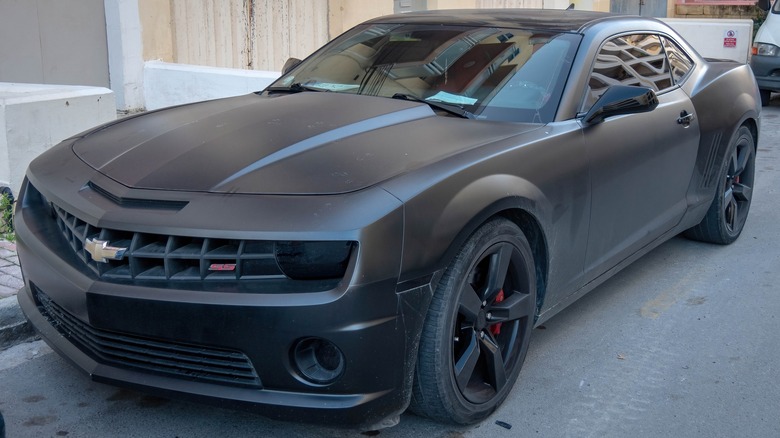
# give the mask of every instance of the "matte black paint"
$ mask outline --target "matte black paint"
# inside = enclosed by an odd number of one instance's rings
[[[471,233],[492,216],[503,215],[518,223],[532,245],[539,280],[538,325],[657,245],[700,221],[716,193],[715,175],[735,131],[745,123],[757,139],[760,99],[750,68],[733,63],[704,61],[670,29],[656,20],[571,11],[498,11],[415,13],[372,20],[387,23],[448,23],[549,28],[583,34],[554,122],[545,125],[473,121],[437,114],[426,105],[408,101],[333,93],[257,94],[166,109],[124,119],[67,140],[31,163],[26,180],[47,199],[94,226],[151,233],[202,237],[273,240],[346,240],[359,242],[344,278],[334,289],[301,292],[271,291],[263,284],[250,284],[236,290],[163,284],[101,282],[75,257],[43,206],[33,204],[22,190],[16,218],[19,252],[27,287],[18,297],[25,312],[50,345],[98,381],[220,404],[252,408],[274,417],[373,425],[407,408],[422,321],[440,274]],[[31,283],[76,317],[98,328],[168,340],[238,349],[251,358],[264,385],[262,390],[218,386],[103,365],[68,342],[44,318],[35,304]],[[660,106],[649,113],[620,115],[591,126],[582,122],[581,105],[591,63],[603,40],[639,29],[672,37],[694,58],[695,67],[680,86],[658,96]],[[319,335],[336,343],[348,358],[344,376],[329,386],[308,385],[293,369],[288,351],[296,338]],[[176,208],[147,208],[125,200],[147,200]],[[695,116],[687,128],[675,122],[683,110]]]

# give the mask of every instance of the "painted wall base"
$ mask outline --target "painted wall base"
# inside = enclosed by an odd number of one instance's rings
[[[210,67],[184,64],[169,63],[158,61],[147,61],[144,66],[144,98],[147,111],[170,106],[200,101],[246,94],[264,89],[280,76],[279,72]]]
[[[15,194],[19,191],[26,170],[30,162],[41,153],[65,139],[99,124],[114,120],[117,114],[113,92],[107,88],[97,87],[6,83],[0,83],[0,186],[9,186]]]

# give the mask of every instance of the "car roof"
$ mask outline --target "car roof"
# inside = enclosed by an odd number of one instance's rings
[[[570,10],[538,9],[474,9],[472,10],[436,10],[415,12],[384,16],[365,22],[369,24],[429,24],[464,25],[486,27],[500,27],[538,29],[545,29],[561,32],[580,32],[589,25],[608,20],[618,20],[629,16],[601,12]]]

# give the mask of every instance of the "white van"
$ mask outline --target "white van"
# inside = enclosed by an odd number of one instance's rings
[[[780,1],[775,1],[768,13],[766,19],[759,29],[754,39],[750,64],[757,81],[760,90],[762,105],[768,105],[772,92],[780,92]]]

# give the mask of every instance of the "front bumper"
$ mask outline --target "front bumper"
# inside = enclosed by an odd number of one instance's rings
[[[370,427],[401,413],[408,406],[418,338],[430,292],[430,282],[418,281],[407,287],[397,286],[397,277],[369,280],[365,268],[373,262],[356,254],[344,279],[328,290],[253,292],[223,289],[149,283],[104,281],[75,256],[67,240],[55,226],[39,219],[40,213],[23,203],[16,216],[17,247],[26,286],[19,296],[21,308],[49,345],[97,381],[136,389],[155,394],[251,410],[278,419]],[[322,385],[303,376],[294,354],[295,343],[310,338],[325,339],[337,347],[344,356],[343,372],[337,380]],[[355,235],[356,240],[371,241],[375,232],[365,228]],[[225,361],[237,361],[227,372],[209,370],[209,362],[223,368]],[[382,222],[381,230],[387,235],[388,223],[395,220]],[[185,360],[189,367],[178,366]]]
[[[780,92],[780,56],[771,56],[753,55],[751,58],[750,64],[757,82],[759,89],[763,90],[767,90],[775,92]]]
[[[391,318],[378,325],[339,334],[331,333],[329,338],[345,352],[348,362],[343,380],[348,380],[352,391],[337,391],[330,388],[307,387],[300,381],[289,381],[295,375],[289,360],[288,343],[301,335],[293,333],[276,337],[273,330],[264,329],[255,335],[240,336],[247,341],[259,343],[255,348],[247,347],[247,354],[264,384],[262,388],[250,388],[216,384],[151,373],[133,367],[105,363],[91,352],[82,348],[57,329],[43,313],[29,285],[18,296],[22,310],[47,343],[56,351],[86,373],[95,381],[134,389],[157,395],[213,404],[223,407],[247,409],[275,419],[325,423],[361,427],[369,427],[401,413],[409,404],[409,390],[402,373],[409,358],[397,342],[406,335],[404,327],[396,327],[402,318]],[[211,305],[194,312],[186,311],[179,312],[200,323],[190,325],[190,331],[206,331],[215,321],[206,315],[225,310],[223,306]],[[215,336],[211,339],[222,347],[236,343],[233,334],[237,327],[228,325],[221,328],[226,337]],[[133,303],[135,307],[145,307],[152,311],[135,315],[141,319],[151,314],[160,303],[144,300],[121,300],[116,303]],[[263,310],[241,312],[247,316],[243,322],[262,321]],[[164,325],[150,320],[144,326],[144,332],[154,332],[164,329]],[[288,381],[286,385],[275,386],[265,382],[273,382],[276,376]],[[420,298],[420,293],[412,292],[403,299]],[[307,333],[321,334],[316,327],[309,326]],[[261,341],[266,336],[279,338],[271,342]],[[290,309],[277,313],[291,315]],[[99,329],[106,332],[121,334],[112,330]],[[192,345],[192,337],[185,344]],[[180,342],[176,338],[166,342]]]
[[[16,246],[24,266],[27,287],[18,296],[23,311],[49,345],[97,381],[136,389],[164,396],[189,399],[229,407],[250,409],[276,419],[331,423],[356,426],[376,424],[403,411],[409,402],[408,384],[403,377],[411,367],[412,352],[408,351],[421,321],[416,312],[396,315],[396,310],[416,308],[427,293],[423,287],[396,294],[392,284],[377,284],[349,290],[332,300],[327,298],[328,292],[306,304],[281,306],[244,303],[238,305],[229,297],[204,296],[196,303],[187,292],[150,289],[143,290],[107,284],[94,283],[85,289],[76,285],[85,279],[72,279],[73,273],[58,273],[30,250],[22,238]],[[56,326],[63,327],[46,314],[39,293],[44,290],[50,299],[91,330],[117,338],[129,334],[134,338],[199,348],[209,346],[245,354],[261,382],[259,387],[221,384],[152,372],[146,368],[105,360],[104,351],[86,348]],[[328,388],[307,384],[298,376],[291,361],[290,348],[295,341],[309,336],[325,337],[341,349],[347,360],[344,375]],[[388,316],[378,316],[376,309],[390,309]]]

